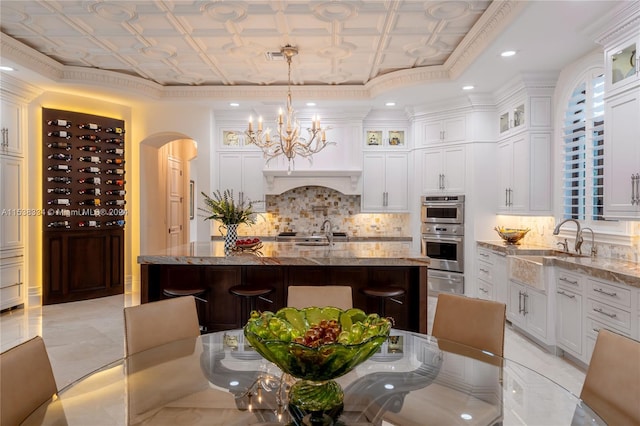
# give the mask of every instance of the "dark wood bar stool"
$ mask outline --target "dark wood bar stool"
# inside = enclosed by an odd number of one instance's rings
[[[230,293],[241,298],[247,299],[249,302],[249,312],[256,310],[257,302],[258,297],[271,302],[263,297],[271,293],[275,290],[273,287],[265,285],[251,284],[246,285],[237,285],[229,288],[229,293]]]
[[[203,303],[208,303],[206,296],[208,289],[206,288],[178,289],[179,288],[164,288],[162,294],[167,297],[171,298],[187,296],[192,296],[200,303],[196,303],[201,332],[207,332],[206,320],[206,309],[205,309],[199,305]]]
[[[378,313],[381,317],[385,317],[386,315],[385,303],[387,299],[399,304],[403,304],[404,303],[396,298],[405,295],[405,290],[399,287],[387,286],[380,286],[378,287],[366,287],[360,290],[362,293],[369,297],[376,298],[378,299]]]

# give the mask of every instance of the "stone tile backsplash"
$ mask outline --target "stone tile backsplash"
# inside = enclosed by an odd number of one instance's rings
[[[360,212],[361,199],[359,195],[345,195],[328,187],[306,186],[293,189],[279,195],[266,195],[266,213],[260,214],[256,224],[251,227],[242,226],[238,230],[239,235],[251,235],[274,236],[281,232],[291,232],[308,233],[319,231],[325,218],[331,220],[334,231],[345,232],[350,236],[359,237],[367,237],[374,236],[387,237],[396,236],[410,237],[410,217],[409,213],[389,214],[369,214]]]
[[[508,216],[498,216],[497,225],[501,226],[517,228],[529,228],[532,230],[523,238],[527,243],[552,247],[557,247],[556,243],[561,239],[552,233],[557,223],[553,217]],[[634,262],[640,262],[640,222],[630,222],[632,236],[630,245],[623,245],[598,242],[598,235],[596,234],[597,257],[624,260]],[[591,247],[591,235],[587,231],[582,247],[582,254],[589,254]],[[568,223],[566,228],[575,231],[575,224]],[[573,239],[569,239],[569,246],[573,252]]]

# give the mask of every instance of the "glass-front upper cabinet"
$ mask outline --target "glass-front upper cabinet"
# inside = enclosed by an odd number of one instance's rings
[[[637,59],[637,49],[640,42],[640,36],[636,36],[606,50],[607,70],[607,81],[606,85],[607,91],[607,97],[620,89],[626,89],[630,85],[637,83],[640,79],[639,67]]]
[[[515,107],[509,109],[500,114],[500,120],[499,124],[500,128],[500,133],[502,134],[511,130],[515,130],[519,128],[524,125],[525,121],[525,105],[523,101],[522,103],[518,103]]]

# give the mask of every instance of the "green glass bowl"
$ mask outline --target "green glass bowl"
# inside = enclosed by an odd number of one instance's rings
[[[314,381],[330,380],[344,375],[373,355],[389,336],[391,321],[387,318],[381,318],[374,314],[366,314],[358,309],[350,309],[345,311],[331,307],[322,308],[311,307],[302,309],[284,308],[275,313],[252,313],[252,317],[244,327],[244,335],[254,349],[266,359],[274,363],[283,371],[296,378]],[[293,341],[287,332],[302,333],[323,320],[337,320],[344,331],[362,329],[366,330],[359,337],[356,333],[348,338],[343,338],[341,342],[323,344],[317,347],[310,347]],[[264,330],[272,317],[278,318],[285,328],[270,334]]]

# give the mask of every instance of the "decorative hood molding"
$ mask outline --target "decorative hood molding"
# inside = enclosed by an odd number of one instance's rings
[[[322,186],[330,188],[340,192],[346,195],[360,195],[362,190],[361,176],[362,170],[346,170],[342,171],[330,170],[293,171],[290,175],[285,171],[264,170],[264,174],[266,183],[265,192],[266,195],[281,194],[287,191],[298,187],[309,186]]]

